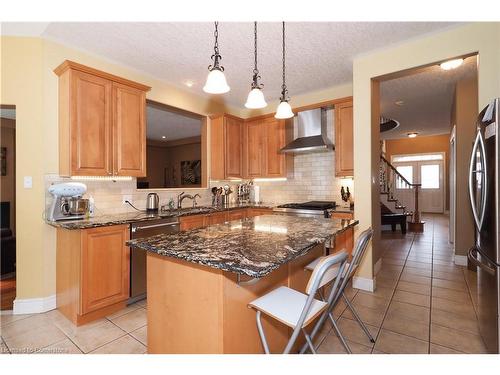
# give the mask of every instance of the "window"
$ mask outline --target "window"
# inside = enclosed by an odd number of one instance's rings
[[[411,166],[397,166],[396,169],[409,183],[413,183],[413,167]],[[402,179],[398,178],[397,179],[396,184],[396,188],[399,189],[406,189],[410,188]]]
[[[421,189],[440,189],[440,169],[438,164],[433,164],[431,165],[421,165]]]
[[[443,154],[420,154],[416,155],[406,155],[394,156],[392,157],[392,161],[393,163],[398,162],[405,162],[422,161],[426,161],[443,160]]]

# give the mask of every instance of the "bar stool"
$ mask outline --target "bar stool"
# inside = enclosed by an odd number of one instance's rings
[[[356,241],[351,262],[346,262],[346,266],[343,272],[339,272],[338,267],[335,277],[341,280],[337,295],[319,320],[311,333],[312,340],[324,323],[326,319],[329,319],[341,342],[349,354],[352,352],[334,318],[332,312],[340,299],[342,297],[350,311],[371,342],[374,343],[375,341],[364,323],[359,316],[354,307],[345,294],[345,289],[358,267],[365,253],[373,234],[373,230],[369,228],[360,234]],[[315,267],[322,261],[323,257],[319,257],[305,267],[305,270],[314,271]],[[318,290],[321,300],[325,301],[323,294]],[[302,346],[301,353],[305,352],[308,347]],[[337,277],[339,273],[343,276]],[[335,273],[334,268],[331,272]]]
[[[336,272],[330,272],[335,268],[343,272],[347,258],[347,253],[344,251],[324,257],[316,266],[312,273],[307,285],[305,294],[290,288],[282,286],[249,303],[248,306],[256,310],[256,315],[257,327],[264,350],[266,354],[270,353],[264,330],[263,329],[261,319],[261,313],[267,315],[292,328],[293,332],[284,350],[283,354],[288,354],[292,348],[301,330],[306,338],[306,345],[310,348],[311,352],[316,353],[314,345],[311,338],[305,329],[314,319],[327,310],[330,304],[337,295],[336,291],[340,285],[340,279],[332,275]],[[328,300],[322,302],[314,297],[318,289],[328,283],[331,283],[334,278],[336,280],[333,284]]]

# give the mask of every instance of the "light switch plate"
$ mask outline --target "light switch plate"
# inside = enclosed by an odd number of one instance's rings
[[[32,183],[32,176],[24,176],[24,188],[31,189],[33,184]]]

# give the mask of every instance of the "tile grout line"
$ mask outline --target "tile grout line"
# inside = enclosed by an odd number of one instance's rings
[[[12,354],[9,347],[8,346],[6,342],[3,337],[4,336],[0,336],[1,340],[5,346],[5,347],[7,350],[7,354]]]
[[[403,266],[401,270],[398,278],[391,295],[389,302],[385,311],[384,314],[382,321],[377,333],[376,337],[374,338],[375,342],[372,348],[371,354],[374,350],[381,332],[383,324],[386,318],[388,312],[391,305],[399,283],[403,273],[406,266],[406,263],[411,251],[415,239],[415,235],[413,233],[411,243],[406,256],[405,259]]]
[[[431,280],[430,291],[429,320],[428,335],[429,339],[428,344],[428,354],[432,354],[430,353],[431,343],[431,337],[432,315],[432,300],[433,290],[434,268],[434,229],[435,231],[434,223],[434,219],[433,217],[432,224],[432,238],[431,259]]]

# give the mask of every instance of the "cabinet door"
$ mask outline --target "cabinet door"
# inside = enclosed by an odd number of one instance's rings
[[[207,226],[209,222],[209,219],[207,215],[193,215],[191,216],[182,217],[179,219],[180,223],[180,230],[184,231],[203,227]]]
[[[81,314],[85,314],[92,311],[126,300],[129,296],[129,268],[130,260],[129,247],[125,245],[129,237],[129,230],[128,225],[116,225],[118,226],[101,227],[92,229],[82,230],[82,265],[81,276],[82,280],[81,287]]]
[[[353,106],[351,101],[346,103],[342,103],[335,106],[335,141],[336,176],[353,176],[354,163],[353,158]]]
[[[238,220],[242,220],[246,218],[246,210],[244,209],[239,209],[237,210],[233,210],[228,212],[228,221]]]
[[[70,139],[69,143],[71,163],[70,175],[79,175],[100,176],[112,174],[111,132],[112,90],[112,82],[108,80],[82,72],[74,71],[71,76],[70,117]]]
[[[114,82],[113,87],[113,124],[114,146],[114,174],[123,176],[146,177],[146,138],[145,115],[146,101],[144,91],[120,84]]]
[[[225,212],[217,212],[219,213],[214,213],[209,215],[209,225],[221,224],[225,222],[227,218],[227,213]]]
[[[246,134],[245,138],[246,144],[246,177],[250,178],[259,177],[263,177],[265,174],[265,166],[266,168],[264,149],[265,136],[266,136],[264,127],[261,120],[254,120],[246,123]]]
[[[242,149],[243,121],[235,118],[226,116],[225,121],[225,177],[227,178],[231,177],[242,178]]]
[[[266,133],[266,177],[285,177],[286,175],[285,155],[279,151],[285,146],[285,122],[282,120],[278,120],[274,118],[269,118],[263,123]]]
[[[253,217],[263,215],[269,215],[273,214],[273,213],[272,209],[268,208],[250,208],[247,210],[246,217]]]

